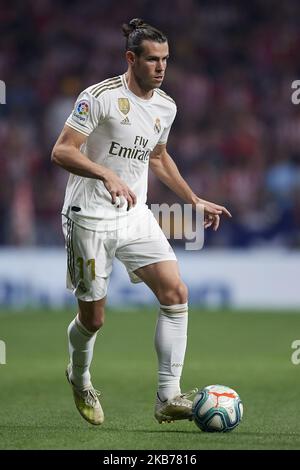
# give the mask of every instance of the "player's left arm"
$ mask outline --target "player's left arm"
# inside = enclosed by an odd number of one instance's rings
[[[204,225],[206,229],[211,226],[214,230],[218,229],[220,221],[220,215],[224,214],[230,217],[232,217],[229,211],[225,207],[205,200],[198,197],[192,190],[188,184],[181,175],[174,161],[167,151],[166,144],[157,144],[150,156],[150,168],[158,178],[185,202],[191,204],[195,210],[198,205],[203,206],[204,214]]]

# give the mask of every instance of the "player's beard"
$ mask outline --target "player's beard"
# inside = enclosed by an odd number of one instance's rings
[[[140,88],[146,92],[148,92],[156,88],[158,88],[161,86],[162,82],[162,81],[159,83],[155,83],[153,78],[149,77],[150,78],[145,78],[142,76],[141,76],[134,71],[133,71],[135,79]]]

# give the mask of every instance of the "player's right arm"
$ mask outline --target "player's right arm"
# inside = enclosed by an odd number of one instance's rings
[[[66,170],[74,174],[85,177],[103,180],[105,176],[105,172],[106,168],[93,162],[84,155],[80,150],[81,146],[86,142],[87,137],[83,134],[73,129],[67,125],[65,125],[53,149],[51,157],[52,162],[60,166]]]
[[[102,181],[112,198],[112,203],[115,204],[117,196],[122,196],[127,200],[128,208],[129,209],[136,204],[136,196],[130,189],[113,171],[106,167],[93,162],[85,155],[80,150],[81,146],[85,143],[87,136],[66,125],[65,125],[53,149],[51,156],[52,162],[72,173],[84,177],[98,179]]]

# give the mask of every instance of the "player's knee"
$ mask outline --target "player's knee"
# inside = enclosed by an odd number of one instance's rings
[[[104,324],[104,322],[103,318],[95,318],[95,319],[91,321],[90,327],[90,331],[94,333],[97,333],[95,332],[101,329]]]
[[[188,296],[188,290],[186,285],[181,281],[179,281],[163,291],[159,292],[158,299],[162,305],[168,305],[183,304],[187,302]]]
[[[81,322],[84,326],[89,332],[94,333],[98,331],[104,324],[105,312],[104,304],[98,301],[92,302],[87,302],[79,301],[79,318]]]
[[[85,325],[89,332],[94,333],[98,331],[99,329],[103,327],[104,323],[104,318],[100,317],[96,317],[87,320],[87,324]]]
[[[80,312],[80,320],[84,326],[89,332],[94,333],[98,331],[104,324],[104,309],[99,309],[98,307],[98,309],[92,312]]]

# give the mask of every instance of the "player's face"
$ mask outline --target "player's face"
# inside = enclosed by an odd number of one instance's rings
[[[132,65],[132,70],[136,80],[141,88],[145,90],[150,90],[161,86],[165,74],[169,53],[168,42],[161,43],[145,40],[142,43],[143,50],[140,56],[135,55],[134,61]]]

